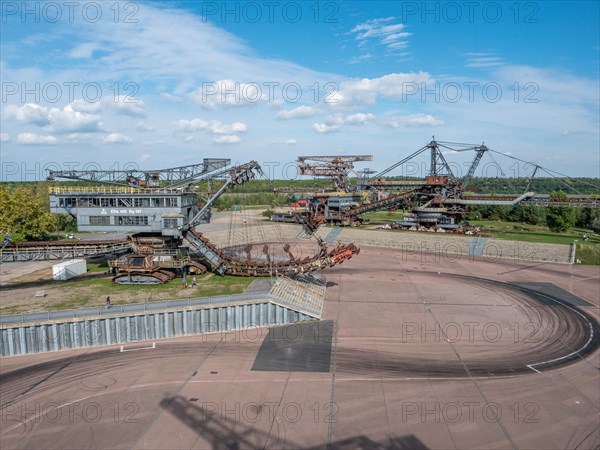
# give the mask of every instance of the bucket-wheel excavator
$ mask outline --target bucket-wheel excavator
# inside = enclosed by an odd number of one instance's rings
[[[309,272],[341,263],[358,253],[359,249],[352,244],[340,244],[331,249],[318,239],[319,249],[315,255],[298,259],[290,251],[285,259],[270,257],[268,246],[263,246],[264,259],[243,258],[226,253],[211,242],[196,227],[211,220],[211,207],[224,192],[254,179],[257,174],[264,175],[259,164],[255,161],[233,166],[225,159],[205,159],[203,163],[169,169],[144,171],[132,170],[51,171],[48,178],[94,182],[96,186],[63,186],[50,188],[50,212],[68,214],[77,218],[78,230],[97,232],[108,231],[133,232],[127,239],[107,241],[103,240],[64,242],[57,241],[41,242],[5,242],[0,254],[0,262],[60,259],[103,255],[108,257],[110,270],[114,276],[113,281],[120,284],[161,284],[184,274],[201,274],[209,270],[221,275],[258,276],[290,275]],[[202,207],[198,207],[198,184],[205,181],[210,183],[217,179],[225,179],[217,190],[207,195]]]

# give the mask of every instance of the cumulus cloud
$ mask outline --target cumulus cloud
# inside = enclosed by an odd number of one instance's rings
[[[317,108],[309,106],[299,106],[293,109],[285,110],[281,110],[277,113],[276,117],[279,119],[291,119],[311,117],[320,113],[320,110]]]
[[[294,139],[289,139],[285,141],[285,144],[290,145],[294,145],[298,142]]]
[[[26,124],[33,124],[44,127],[46,131],[62,133],[75,132],[93,132],[102,131],[103,127],[100,116],[79,111],[74,109],[72,104],[66,105],[63,109],[57,108],[50,108],[32,103],[27,103],[21,106],[10,105],[5,108],[5,112],[6,118],[13,119]]]
[[[180,131],[193,132],[203,130],[207,128],[208,122],[204,120],[197,118],[189,120],[182,119],[175,122],[174,123],[176,130]]]
[[[53,144],[57,142],[56,136],[48,135],[44,136],[31,133],[21,133],[17,135],[17,142],[24,144]]]
[[[11,105],[7,106],[4,111],[6,119],[13,119],[28,124],[34,124],[40,126],[45,126],[49,124],[48,113],[48,108],[39,105],[34,103],[27,103],[21,106]]]
[[[82,99],[77,99],[71,103],[71,107],[73,110],[85,113],[90,113],[92,114],[101,112],[101,108],[102,104],[101,101],[91,102],[86,101]]]
[[[374,119],[374,115],[370,113],[366,114],[362,113],[358,113],[350,115],[349,115],[345,117],[344,122],[351,125],[360,125],[365,124]]]
[[[0,133],[0,142],[6,142],[10,141],[10,135],[6,133]]]
[[[247,131],[247,125],[241,122],[237,122],[230,124],[223,124],[218,121],[211,121],[208,127],[211,132],[215,134],[225,134],[245,132]]]
[[[103,140],[103,142],[108,143],[128,143],[132,142],[132,139],[125,135],[118,133],[109,133]]]
[[[223,144],[233,144],[238,143],[242,140],[239,136],[235,135],[224,135],[216,137],[213,140],[214,143]]]
[[[222,134],[243,133],[247,131],[247,124],[240,122],[235,122],[228,125],[216,120],[208,121],[198,118],[188,120],[183,119],[173,122],[177,131],[188,132],[207,131],[213,134]]]
[[[118,114],[134,117],[145,117],[146,115],[144,101],[130,96],[121,95],[114,98],[108,97],[104,99],[103,103]]]
[[[367,124],[375,119],[374,115],[370,113],[356,113],[350,115],[334,114],[327,117],[324,123],[317,123],[313,124],[313,129],[319,133],[331,133],[339,130],[342,126],[347,125],[355,126]]]
[[[78,99],[71,103],[70,107],[75,111],[86,113],[99,113],[102,109],[114,111],[116,114],[134,117],[145,117],[146,115],[144,101],[128,95],[120,95],[118,96],[108,96],[96,102],[89,102],[82,99]]]
[[[102,131],[103,127],[100,116],[83,113],[73,110],[72,106],[67,104],[62,111],[58,108],[50,108],[48,116],[49,125],[45,129],[52,131],[61,133],[66,132],[79,132],[83,131],[87,132]]]
[[[433,116],[420,113],[419,114],[415,114],[398,117],[393,118],[386,123],[393,128],[397,128],[407,126],[436,126],[443,125],[444,121]]]
[[[332,106],[346,106],[372,104],[376,102],[377,98],[381,98],[405,101],[425,87],[433,83],[434,80],[428,72],[421,72],[415,73],[394,73],[375,78],[350,79],[342,82],[339,86],[339,90],[331,94],[327,99],[327,103]]]
[[[314,123],[313,125],[313,129],[317,132],[322,134],[331,133],[339,130],[340,126],[338,125],[328,125],[325,123]]]

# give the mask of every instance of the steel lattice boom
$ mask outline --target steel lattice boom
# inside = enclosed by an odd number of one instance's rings
[[[48,180],[65,179],[94,182],[99,183],[140,188],[177,188],[201,179],[211,178],[217,176],[214,172],[226,167],[231,163],[231,159],[211,158],[205,158],[202,163],[171,168],[152,170],[93,170],[49,171]]]

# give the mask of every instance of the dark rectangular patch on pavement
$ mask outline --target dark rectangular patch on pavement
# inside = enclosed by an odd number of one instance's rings
[[[594,305],[580,297],[561,288],[552,283],[542,282],[511,282],[508,284],[528,289],[550,296],[573,306],[585,306],[592,307]],[[556,303],[545,301],[550,306],[557,306]]]
[[[336,336],[333,320],[300,323],[274,327],[270,329],[259,350],[251,370],[258,371],[311,372],[330,372],[331,347],[332,339]]]

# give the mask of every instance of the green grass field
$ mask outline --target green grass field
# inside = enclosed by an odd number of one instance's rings
[[[188,289],[181,289],[181,278],[176,278],[165,284],[153,285],[122,285],[113,283],[110,275],[102,276],[102,272],[106,272],[106,267],[96,263],[90,263],[88,274],[65,281],[57,281],[51,280],[34,282],[36,290],[47,290],[47,297],[38,302],[30,302],[24,299],[13,301],[4,301],[0,308],[1,314],[13,314],[44,311],[50,311],[91,307],[101,307],[105,305],[106,296],[110,296],[113,305],[118,305],[158,301],[181,298],[218,296],[243,293],[247,286],[254,280],[250,277],[220,276],[209,273],[197,277],[197,287],[191,287],[191,277],[188,277]],[[30,288],[31,282],[20,282],[10,284],[10,289]]]
[[[482,221],[469,221],[473,225],[482,227],[480,236],[517,241],[556,244],[570,245],[577,241],[577,259],[581,260],[582,264],[600,265],[600,235],[594,234],[587,230],[574,227],[570,231],[561,233],[552,232],[545,226],[524,225],[520,223],[509,222]],[[588,235],[588,240],[583,240],[583,235]]]
[[[225,276],[214,276],[211,274],[197,276],[197,286],[192,289],[190,284],[192,277],[187,277],[189,291],[181,288],[181,278],[176,278],[164,284],[150,285],[124,285],[113,283],[110,276],[99,278],[95,278],[84,280],[75,278],[65,281],[55,282],[65,286],[71,285],[78,287],[92,287],[100,289],[103,295],[113,295],[142,292],[148,293],[149,301],[158,300],[152,293],[160,294],[161,300],[165,293],[172,294],[174,299],[183,292],[188,296],[189,292],[193,291],[194,295],[200,297],[207,296],[237,294],[242,293],[247,286],[252,282],[253,278],[249,277]]]
[[[392,222],[401,220],[403,216],[403,210],[399,210],[397,211],[392,211],[391,213],[387,211],[383,211],[373,212],[359,216],[364,220],[380,222]]]

